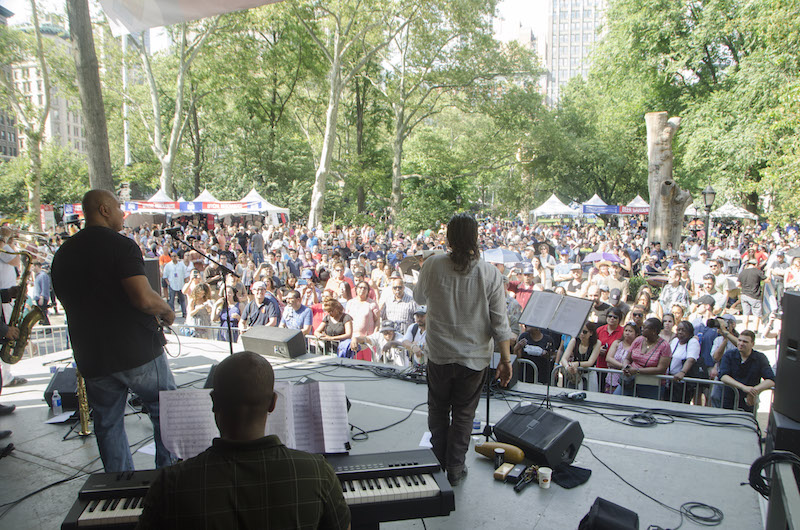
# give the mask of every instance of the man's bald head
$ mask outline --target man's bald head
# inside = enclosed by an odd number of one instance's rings
[[[122,228],[123,215],[120,208],[120,204],[114,194],[106,190],[98,189],[87,191],[82,200],[82,207],[87,226],[105,226],[119,232]]]
[[[215,369],[212,393],[213,409],[222,437],[230,439],[255,439],[263,436],[267,413],[274,409],[276,401],[274,391],[274,372],[270,363],[262,356],[250,351],[243,351],[225,358]]]

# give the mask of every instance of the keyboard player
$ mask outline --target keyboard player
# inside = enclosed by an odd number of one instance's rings
[[[342,486],[333,469],[321,456],[290,449],[284,446],[277,436],[264,436],[268,413],[274,410],[277,397],[274,391],[274,373],[269,361],[254,352],[239,352],[223,360],[215,370],[212,394],[213,410],[220,435],[207,450],[193,458],[162,470],[148,491],[137,528],[323,528],[340,529],[349,528],[351,516],[343,495]]]

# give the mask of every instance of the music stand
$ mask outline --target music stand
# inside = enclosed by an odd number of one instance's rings
[[[533,292],[520,317],[519,322],[525,325],[562,334],[571,336],[574,340],[578,340],[578,336],[592,309],[594,302],[586,299],[543,291],[541,292]],[[552,368],[550,352],[548,352],[548,368],[546,402],[546,408],[550,408],[550,392]]]

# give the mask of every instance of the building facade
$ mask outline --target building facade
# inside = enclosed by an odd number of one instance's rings
[[[19,155],[19,148],[17,138],[17,131],[15,125],[15,119],[13,113],[7,111],[5,101],[0,102],[0,161],[6,161]],[[0,7],[0,25],[7,26],[7,19],[14,15],[12,12],[1,6]],[[0,74],[9,78],[13,75],[9,66],[4,64],[0,64]]]
[[[545,81],[547,103],[553,107],[557,104],[561,90],[572,77],[580,76],[586,77],[591,63],[590,53],[600,37],[600,31],[607,2],[603,0],[550,0],[549,21],[544,53],[546,67],[548,72]]]

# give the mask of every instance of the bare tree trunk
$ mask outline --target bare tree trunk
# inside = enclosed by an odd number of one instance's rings
[[[648,158],[648,185],[650,197],[650,207],[648,229],[648,238],[650,242],[658,241],[665,245],[671,242],[676,249],[679,245],[684,211],[693,198],[687,191],[681,189],[673,179],[673,163],[672,140],[680,124],[681,118],[677,117],[668,118],[668,112],[656,112],[645,114],[647,134]]]
[[[337,54],[336,59],[332,64],[330,72],[330,87],[328,108],[326,114],[326,123],[320,159],[319,167],[316,173],[312,195],[308,221],[308,227],[316,227],[322,220],[324,197],[328,175],[330,171],[336,135],[336,129],[338,118],[338,111],[342,88],[340,58]]]
[[[390,210],[392,220],[396,221],[400,209],[402,204],[402,168],[403,146],[406,135],[405,104],[403,100],[394,103],[395,111],[395,135],[393,143],[392,177]]]
[[[42,229],[41,216],[41,175],[42,171],[41,164],[41,137],[26,136],[27,145],[30,161],[30,169],[26,183],[28,198],[27,204],[29,221],[34,230],[38,231]]]
[[[88,170],[91,188],[114,191],[109,149],[107,128],[96,54],[94,44],[88,4],[88,0],[72,0],[66,2],[73,56],[76,68],[77,83],[82,108],[88,148]]]

